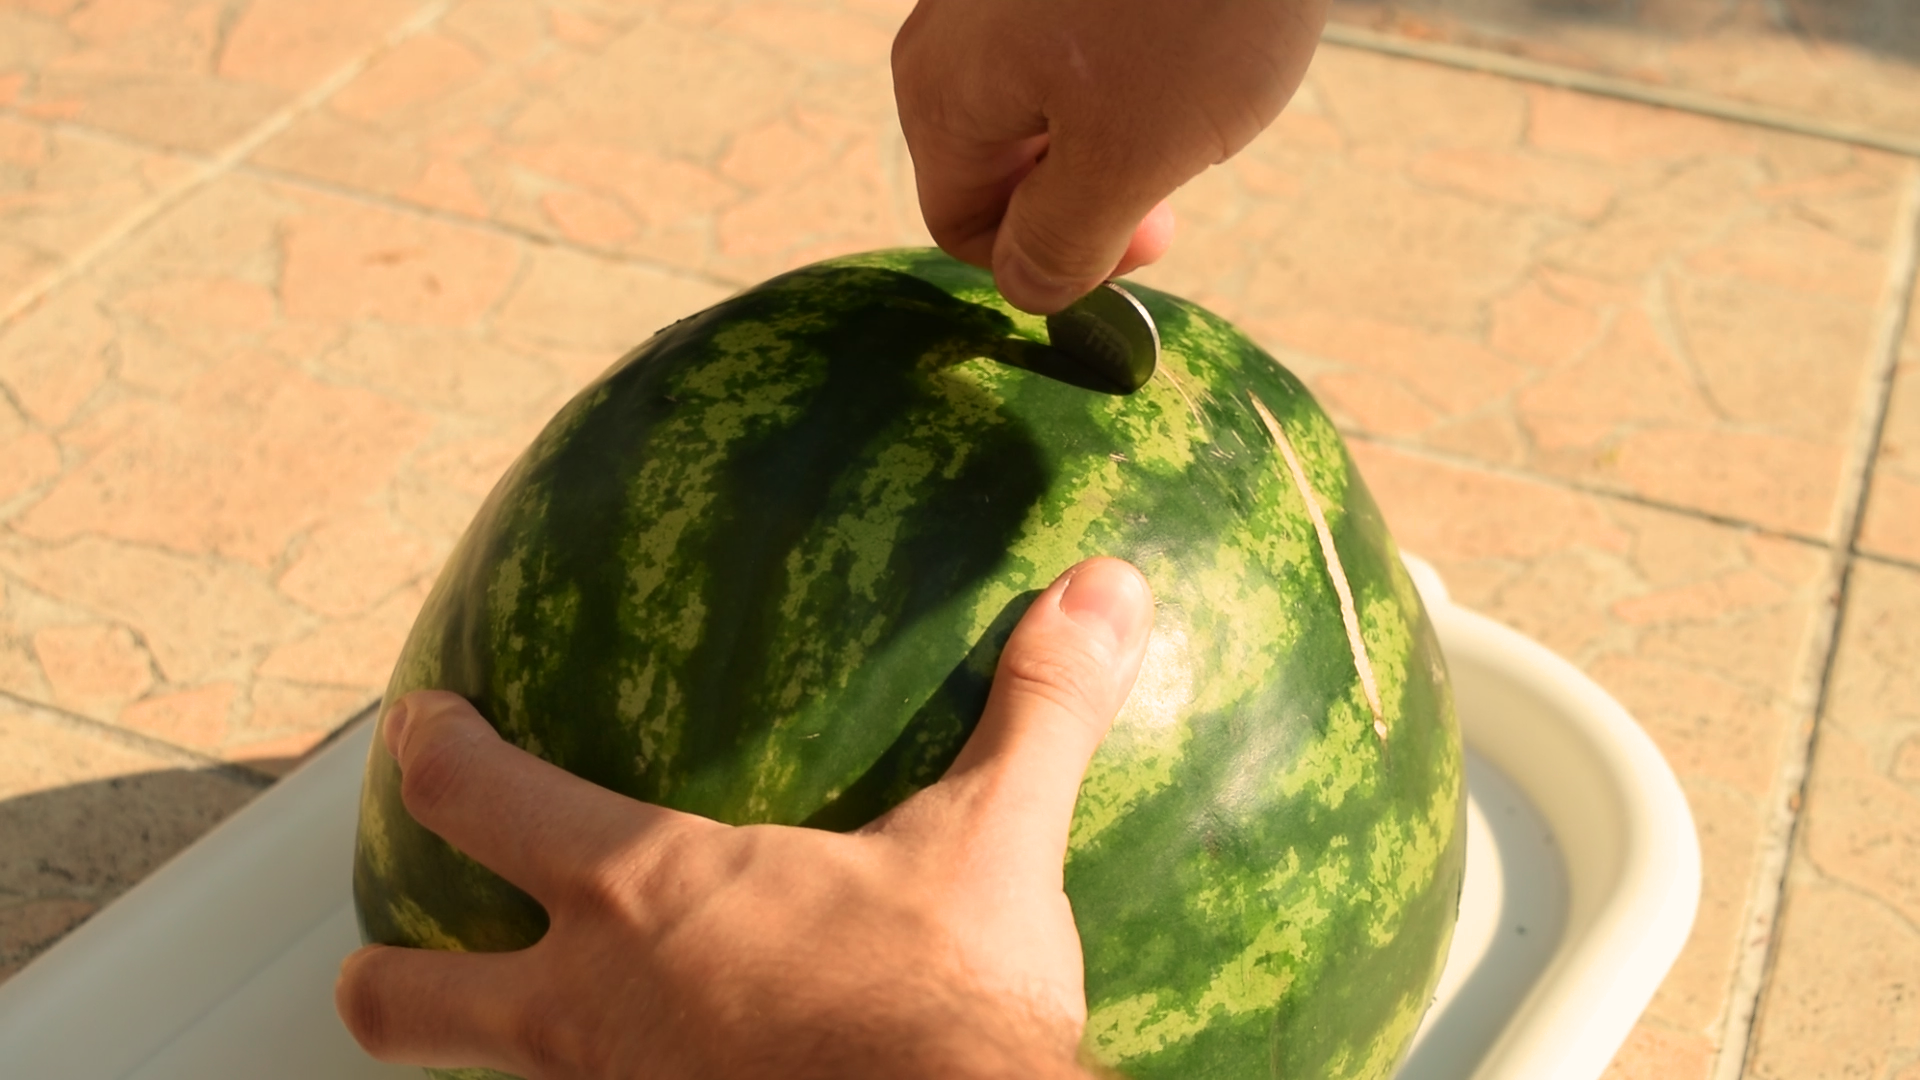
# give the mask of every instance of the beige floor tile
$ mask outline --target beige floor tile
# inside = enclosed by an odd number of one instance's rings
[[[1848,588],[1847,610],[1816,749],[1804,822],[1805,854],[1822,875],[1872,896],[1920,928],[1920,771],[1915,751],[1920,749],[1920,596],[1920,570],[1864,560],[1856,564]]]
[[[1634,503],[1448,465],[1362,440],[1354,453],[1401,546],[1433,561],[1460,602],[1512,625],[1571,659],[1620,700],[1656,741],[1679,777],[1696,819],[1705,867],[1702,901],[1691,939],[1611,1074],[1617,1077],[1703,1077],[1709,1064],[1738,955],[1738,937],[1765,817],[1763,810],[1793,713],[1793,680],[1809,620],[1815,615],[1824,558],[1819,548]]]
[[[1908,138],[1920,129],[1920,10],[1903,0],[1531,0],[1333,0],[1333,20],[1410,39],[1471,46],[1663,87],[1670,87]]]
[[[301,765],[312,755],[323,748],[332,732],[296,730],[293,734],[271,737],[229,748],[227,754],[229,760],[263,777],[279,778]],[[330,691],[340,699],[331,703],[317,703],[310,700],[300,700],[301,712],[296,717],[316,712],[334,715],[360,716],[374,706],[359,692],[344,693],[337,691]],[[256,686],[255,709],[260,709],[260,696]],[[354,706],[364,706],[359,713],[353,712]],[[262,728],[271,728],[272,724],[262,723]]]
[[[909,166],[895,120],[887,57],[892,33],[910,5],[888,1],[750,0],[697,4],[581,6],[561,1],[461,0],[434,28],[380,55],[359,78],[263,147],[253,159],[262,166],[572,242],[746,283],[821,257],[853,250],[928,242],[912,199]]]
[[[650,332],[746,283],[827,254],[925,240],[893,111],[886,47],[906,0],[453,1],[418,34],[377,44],[428,0],[34,0],[0,7],[0,304],[89,245],[186,167],[241,138],[358,56],[366,67],[223,178],[196,190],[0,330],[0,977],[252,794],[245,777],[149,748],[169,743],[275,775],[373,700],[436,567],[497,476],[559,402]],[[1887,155],[1339,48],[1325,48],[1289,114],[1242,156],[1181,193],[1182,239],[1148,277],[1237,319],[1305,377],[1346,427],[1403,544],[1434,560],[1460,598],[1567,654],[1628,705],[1675,765],[1700,826],[1707,880],[1693,940],[1608,1075],[1703,1080],[1713,1056],[1800,650],[1818,598],[1822,551],[1776,534],[1821,535],[1833,506],[1895,210],[1915,165]],[[1907,957],[1920,891],[1912,874],[1920,721],[1913,716],[1906,570],[1864,566],[1848,630],[1758,1061],[1781,1077],[1858,1060],[1900,1080],[1920,1080],[1920,1043],[1864,1039],[1855,1057],[1820,1058],[1820,1043],[1911,1016],[1871,957],[1823,970],[1830,949]],[[1750,33],[1759,0],[1728,0],[1729,20],[1651,49],[1631,29],[1534,32],[1520,52],[1848,119],[1920,129],[1906,70],[1844,49],[1796,59]],[[1911,561],[1919,548],[1920,444],[1916,325],[1862,538],[1867,549]],[[1648,0],[1636,9],[1656,29],[1684,23],[1694,0]],[[1861,1020],[1834,1010],[1841,975],[1874,989]],[[1723,525],[1577,485],[1762,526]],[[1509,14],[1523,0],[1471,0]]]
[[[110,235],[121,222],[171,183],[181,179],[196,165],[183,155],[150,150],[117,138],[99,136],[64,124],[0,113],[0,311],[5,309],[30,288],[68,263],[76,254]],[[4,499],[5,480],[0,478],[0,499]]]
[[[1712,1066],[1714,1043],[1703,1035],[1675,1033],[1645,1022],[1635,1028],[1604,1074],[1601,1080],[1705,1080]]]
[[[253,797],[261,785],[235,770],[211,769],[181,754],[138,744],[57,714],[0,697],[0,980],[4,978]]]
[[[1916,166],[1888,155],[1353,50],[1323,47],[1291,111],[1238,158],[1204,176],[1175,199],[1183,234],[1167,261],[1139,276],[1205,302],[1240,323],[1303,376],[1346,428],[1806,536],[1827,530],[1851,433],[1899,198]]]
[[[425,6],[425,0],[331,0],[323,4],[290,0],[38,0],[0,6],[0,105],[30,117],[65,120],[153,145],[206,152],[226,147],[374,45]]]
[[[1873,474],[1859,540],[1859,549],[1920,565],[1920,286],[1916,288],[1908,316],[1904,341]]]
[[[502,468],[570,393],[656,329],[723,296],[720,286],[527,241],[514,235],[245,175],[218,181],[162,216],[87,273],[0,332],[0,443],[21,448],[0,477],[0,688],[206,753],[264,763],[292,757],[375,698],[439,563]]]
[[[1920,971],[1920,931],[1870,896],[1808,878],[1795,878],[1779,930],[1779,950],[1746,1075],[1754,1080],[1816,1080],[1891,1076],[1890,1066],[1912,1059],[1920,1047],[1920,997],[1913,993],[1914,971]]]
[[[1762,1001],[1749,1075],[1756,1080],[1894,1076],[1899,1066],[1920,1060],[1920,999],[1913,984],[1920,960],[1920,681],[1912,660],[1920,654],[1920,571],[1862,560],[1853,569],[1837,653],[1815,751],[1783,916],[1776,933],[1774,968]]]

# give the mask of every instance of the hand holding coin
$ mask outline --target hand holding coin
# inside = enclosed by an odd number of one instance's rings
[[[922,213],[935,242],[957,258],[994,271],[997,285],[1013,305],[1040,314],[1056,313],[1110,277],[1157,260],[1172,242],[1173,217],[1164,200],[1194,175],[1238,152],[1274,119],[1300,83],[1324,22],[1327,0],[1047,0],[920,0],[894,42],[893,65],[900,120],[913,159]]]
[[[1110,280],[1046,320],[1052,346],[1070,356],[1083,369],[1093,373],[1127,394],[1145,385],[1157,367],[1161,343],[1156,325],[1142,303],[1122,286]]]

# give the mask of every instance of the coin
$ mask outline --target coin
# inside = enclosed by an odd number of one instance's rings
[[[1140,301],[1118,284],[1109,280],[1075,303],[1046,319],[1051,345],[1075,360],[1078,364],[1128,394],[1140,388],[1153,376],[1160,354],[1160,338],[1152,318]]]

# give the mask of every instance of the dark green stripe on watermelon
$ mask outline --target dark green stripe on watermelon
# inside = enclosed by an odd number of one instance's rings
[[[1424,1008],[1454,922],[1465,838],[1459,743],[1437,645],[1382,523],[1332,427],[1299,383],[1229,325],[1179,299],[1137,288],[1163,333],[1161,373],[1131,396],[1104,392],[1046,347],[1042,322],[1004,306],[985,273],[928,252],[881,252],[791,272],[660,333],[569,404],[501,482],[450,559],[405,648],[387,697],[430,686],[462,692],[513,742],[617,791],[723,820],[855,828],[939,776],[978,716],[1001,643],[1039,588],[1088,554],[1126,557],[1148,574],[1160,607],[1142,679],[1083,784],[1066,875],[1087,952],[1091,1048],[1135,1077],[1388,1076]],[[522,947],[545,931],[539,906],[419,828],[404,812],[390,759],[371,755],[354,879],[368,940],[479,951]],[[1321,505],[1376,680],[1386,738],[1380,738],[1306,496]],[[1309,483],[1304,495],[1255,409],[1256,399],[1280,422]]]

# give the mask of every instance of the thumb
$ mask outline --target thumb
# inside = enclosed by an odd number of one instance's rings
[[[1062,309],[1110,277],[1158,260],[1172,244],[1174,214],[1165,199],[1187,176],[1155,176],[1151,167],[1110,160],[1115,150],[1080,151],[1086,141],[1063,129],[1052,141],[1045,156],[1014,186],[994,238],[992,264],[997,285],[1011,305],[1045,315]]]
[[[938,787],[968,787],[976,827],[1017,832],[1003,850],[1026,850],[1058,872],[1079,787],[1087,765],[1131,691],[1147,646],[1153,615],[1152,593],[1143,576],[1130,563],[1095,557],[1071,568],[1038,597],[1016,626],[1001,655],[987,705],[973,735]]]

